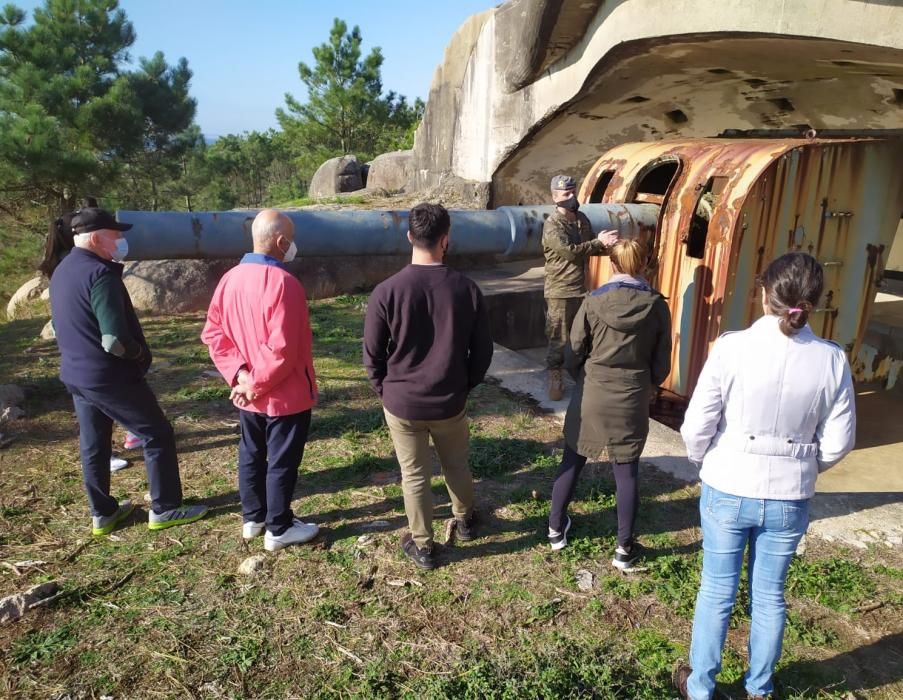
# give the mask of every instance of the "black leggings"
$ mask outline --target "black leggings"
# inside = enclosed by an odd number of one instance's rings
[[[617,545],[628,548],[632,545],[635,524],[639,503],[639,497],[637,481],[638,471],[638,460],[624,463],[612,462],[616,485],[616,508],[618,523]],[[549,527],[556,532],[562,532],[567,520],[567,509],[573,497],[578,479],[587,459],[566,445],[559,470],[554,481]]]

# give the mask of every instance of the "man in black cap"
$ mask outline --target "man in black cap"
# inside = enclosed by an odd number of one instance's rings
[[[586,293],[585,268],[588,256],[605,254],[618,238],[618,231],[602,231],[597,236],[592,233],[590,221],[579,209],[574,178],[566,175],[555,175],[551,181],[552,198],[557,207],[544,223],[542,242],[545,260],[545,276],[544,293],[546,304],[546,333],[548,340],[547,366],[549,374],[548,399],[555,401],[562,399],[564,390],[562,371],[565,350],[574,318]]]
[[[129,246],[121,234],[132,226],[119,222],[107,211],[91,207],[76,212],[71,221],[74,248],[58,265],[51,280],[51,304],[53,321],[61,356],[60,377],[72,395],[80,429],[80,451],[84,482],[93,517],[93,535],[107,535],[135,509],[129,499],[118,503],[109,495],[112,423],[116,421],[143,440],[151,503],[148,528],[156,530],[200,520],[208,510],[203,506],[184,506],[173,430],[145,379],[152,357],[122,278],[123,264]]]

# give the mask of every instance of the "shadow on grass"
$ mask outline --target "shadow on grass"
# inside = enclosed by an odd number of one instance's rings
[[[792,693],[802,693],[801,697],[809,697],[808,693],[815,693],[820,689],[836,686],[850,691],[876,690],[903,680],[903,631],[882,637],[874,642],[821,661],[794,661],[777,671],[775,677],[776,687],[786,695]]]
[[[472,464],[476,479],[476,506],[480,514],[480,539],[465,546],[444,548],[443,560],[448,564],[481,557],[512,553],[546,543],[548,500],[534,500],[532,490],[550,491],[555,469],[547,465],[551,446],[533,439],[476,437],[472,442]],[[639,536],[652,538],[647,560],[695,551],[699,543],[669,546],[656,543],[655,538],[698,525],[696,499],[691,497],[663,500],[657,498],[683,488],[668,478],[650,472],[651,467],[642,467],[640,475],[642,500],[637,530]],[[574,503],[580,511],[589,508],[590,512],[575,512],[572,538],[613,538],[618,527],[614,503],[615,486],[608,463],[590,464],[578,485]],[[304,499],[323,494],[339,494],[349,489],[373,487],[372,475],[399,473],[395,457],[363,456],[346,465],[300,474],[293,498]],[[397,494],[388,495],[369,503],[310,513],[310,518],[328,529],[327,540],[333,541],[365,532],[361,520],[388,519],[392,530],[406,526],[406,518],[396,513],[405,506],[396,482]],[[201,500],[218,515],[240,511],[239,493],[233,491]],[[451,518],[449,496],[443,483],[433,484],[434,520]],[[513,506],[520,514],[519,518],[504,517],[503,511]],[[542,465],[523,470],[537,460],[537,455],[545,456]],[[442,476],[438,464],[434,464],[433,476]],[[508,474],[519,471],[512,479]]]

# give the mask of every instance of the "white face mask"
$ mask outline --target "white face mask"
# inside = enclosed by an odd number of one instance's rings
[[[118,238],[115,242],[113,250],[109,252],[113,261],[120,263],[127,257],[129,251],[128,242],[125,238]],[[73,235],[73,240],[74,244],[80,247],[87,246],[90,242],[90,238],[92,234],[90,233],[81,233]]]
[[[295,259],[297,253],[297,249],[296,245],[293,240],[284,255],[283,262],[286,263],[290,262]]]
[[[121,263],[127,256],[129,251],[128,242],[125,238],[120,238],[115,241],[115,248],[111,255],[113,262]]]

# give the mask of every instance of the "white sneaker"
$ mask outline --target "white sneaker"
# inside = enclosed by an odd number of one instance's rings
[[[315,524],[306,524],[296,518],[292,525],[281,535],[276,536],[267,530],[264,537],[264,548],[268,551],[277,551],[289,546],[297,544],[302,544],[313,540],[317,535],[319,531],[319,527]]]
[[[242,530],[242,536],[244,540],[251,540],[263,534],[265,529],[265,523],[259,523],[251,521],[247,521],[243,523]]]
[[[116,472],[122,470],[128,466],[128,461],[124,459],[117,457],[112,457],[110,460],[110,472]]]

